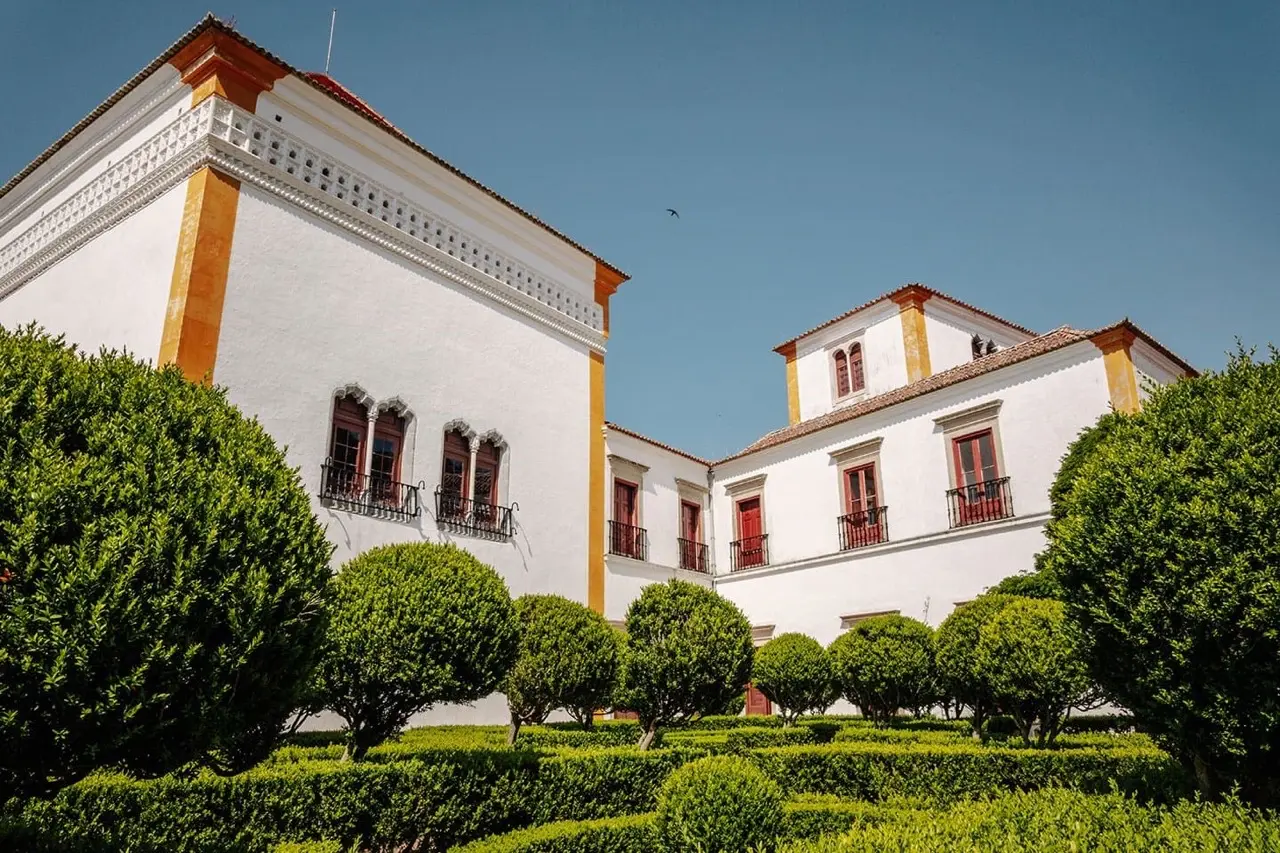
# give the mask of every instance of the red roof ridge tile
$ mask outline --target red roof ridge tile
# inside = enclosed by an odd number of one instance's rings
[[[1014,330],[1034,337],[1040,333],[1007,320],[985,310],[926,285],[918,283],[908,283],[853,308],[808,330],[776,346],[773,351],[783,354],[785,349],[806,337],[886,300],[910,288],[917,288],[927,291],[930,295],[959,306]]]

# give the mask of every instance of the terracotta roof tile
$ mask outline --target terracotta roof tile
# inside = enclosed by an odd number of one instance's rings
[[[684,451],[631,430],[622,427],[612,422],[606,422],[605,426],[609,429],[655,446],[703,465],[710,467],[711,462]]]
[[[1032,330],[1007,320],[961,300],[957,299],[928,286],[917,283],[909,283],[853,308],[790,339],[775,347],[774,351],[784,355],[783,350],[802,339],[883,301],[888,300],[910,288],[914,288],[926,291],[932,296],[959,306],[1021,333],[1033,336],[1038,334]]]
[[[326,75],[304,73],[247,38],[209,13],[196,25],[128,81],[0,188],[0,199],[74,138],[203,32],[212,28],[226,34],[285,68],[289,73],[372,122],[427,158],[497,201],[626,279],[627,274],[536,216],[460,170],[414,141],[348,90]]]
[[[984,357],[932,375],[916,382],[892,390],[860,402],[769,433],[739,452],[716,461],[714,465],[719,465],[817,432],[954,385],[1046,354],[1121,327],[1126,327],[1137,337],[1142,339],[1175,362],[1190,375],[1196,375],[1196,370],[1130,321],[1126,319],[1110,326],[1088,331],[1062,327]]]

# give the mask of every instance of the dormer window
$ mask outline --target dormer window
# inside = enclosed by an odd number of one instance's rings
[[[857,342],[835,349],[832,355],[835,395],[838,401],[865,390],[865,378],[862,345]]]

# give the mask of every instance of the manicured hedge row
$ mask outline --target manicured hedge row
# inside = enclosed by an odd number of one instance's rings
[[[944,810],[901,811],[875,822],[859,822],[855,830],[843,835],[785,845],[782,853],[878,853],[889,849],[898,853],[931,853],[948,850],[1000,853],[1016,850],[1057,851],[1160,851],[1164,853],[1203,853],[1207,851],[1231,851],[1235,853],[1267,853],[1280,849],[1280,822],[1274,815],[1246,810],[1236,805],[1212,805],[1183,801],[1171,809],[1149,808],[1118,795],[1089,795],[1061,790],[1049,790],[1031,793],[1015,793],[987,801],[961,803]]]
[[[882,743],[896,744],[911,743],[946,744],[964,744],[971,740],[965,733],[954,731],[940,730],[895,728],[848,727],[840,729],[835,735],[834,743],[853,742]]]
[[[838,743],[828,745],[761,749],[750,756],[788,791],[831,794],[845,799],[877,801],[896,796],[940,798],[946,800],[987,795],[1012,790],[1028,790],[1059,786],[1090,792],[1108,792],[1114,782],[1118,790],[1165,802],[1185,793],[1185,779],[1176,763],[1160,750],[1130,749],[1031,750],[963,744],[957,745]]]
[[[272,853],[348,853],[338,841],[315,841],[313,842],[289,842],[280,844],[273,848]]]
[[[1068,719],[1063,723],[1062,733],[1086,733],[1091,732],[1120,734],[1131,732],[1141,731],[1133,717],[1127,714],[1108,714],[1104,715],[1093,715],[1075,716]]]
[[[764,747],[809,744],[816,743],[815,734],[811,728],[797,726],[788,728],[742,728],[731,730],[726,735],[726,749],[731,752],[741,752]]]
[[[731,729],[747,727],[754,728],[766,727],[770,728],[782,726],[782,718],[769,714],[768,716],[707,716],[686,725],[685,729],[698,730],[710,730]]]

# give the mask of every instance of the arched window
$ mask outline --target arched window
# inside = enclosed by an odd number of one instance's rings
[[[368,408],[353,397],[348,396],[336,399],[334,403],[328,464],[326,471],[325,491],[337,494],[358,493],[362,490],[361,478],[365,471],[365,453],[368,430]]]
[[[473,494],[473,498],[477,504],[497,505],[498,501],[498,476],[500,465],[500,449],[494,442],[487,440],[481,442],[477,451],[475,480]]]
[[[394,500],[400,478],[400,465],[404,443],[405,427],[404,417],[394,411],[381,411],[375,425],[370,467],[371,487],[375,496],[381,500]]]
[[[469,491],[470,443],[461,431],[455,429],[445,432],[441,487],[442,511],[448,515],[460,515],[465,514]]]
[[[834,356],[835,362],[836,391],[837,397],[842,397],[847,396],[850,392],[850,380],[848,360],[843,350],[837,350]]]
[[[849,371],[851,379],[851,389],[855,392],[863,390],[865,385],[862,348],[860,343],[854,343],[849,350]]]

